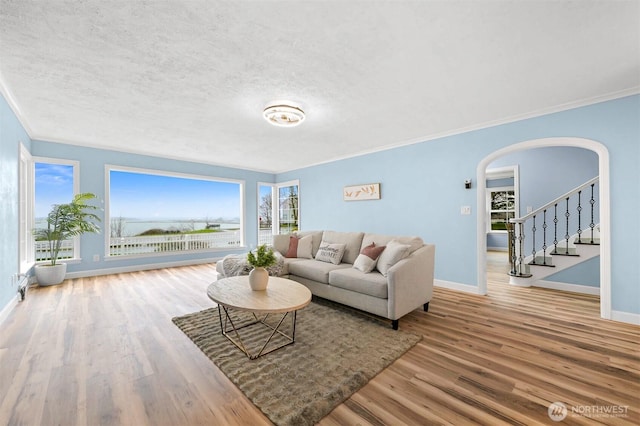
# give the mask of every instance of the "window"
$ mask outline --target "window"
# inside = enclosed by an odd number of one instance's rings
[[[300,220],[299,213],[299,183],[297,180],[277,184],[265,183],[259,183],[258,188],[258,244],[271,244],[273,235],[291,233],[299,229]]]
[[[277,186],[278,190],[278,233],[283,234],[291,233],[299,229],[299,205],[298,182],[289,182],[291,183],[280,184]]]
[[[278,213],[273,211],[276,204],[273,202],[276,187],[274,184],[260,183],[258,185],[258,245],[266,244],[269,245],[272,243],[272,239],[274,232],[274,228],[276,221],[274,219]]]
[[[509,166],[496,169],[488,169],[486,175],[486,195],[487,199],[486,203],[488,211],[487,216],[488,221],[487,226],[487,232],[506,232],[509,219],[515,218],[519,214],[518,203],[518,166]]]
[[[137,256],[146,256],[179,252],[235,248],[243,245],[243,183],[239,181],[166,172],[107,166],[106,170],[108,183],[107,210],[108,235],[106,252],[108,257]]]
[[[35,247],[31,232],[33,227],[33,211],[34,189],[33,161],[31,156],[21,143],[20,148],[19,181],[19,251],[20,273],[26,273],[33,265],[35,258]]]
[[[35,194],[34,212],[36,228],[46,227],[46,218],[53,204],[69,203],[78,192],[78,180],[77,176],[79,167],[78,162],[74,161],[44,158],[34,158]],[[72,240],[63,241],[59,259],[74,259],[79,258],[79,238],[77,237]],[[35,261],[45,261],[49,259],[49,253],[46,242],[35,241]]]
[[[489,189],[489,199],[488,204],[490,207],[490,226],[489,231],[506,231],[507,229],[506,225],[510,219],[515,218],[515,192],[513,187],[504,187],[502,188],[493,188]]]

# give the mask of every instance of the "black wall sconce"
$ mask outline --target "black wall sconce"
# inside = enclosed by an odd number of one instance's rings
[[[464,181],[465,189],[470,189],[472,184],[472,180],[471,179],[467,179]]]

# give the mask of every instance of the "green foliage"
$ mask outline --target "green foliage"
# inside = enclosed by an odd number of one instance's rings
[[[218,229],[205,229],[189,231],[170,230],[166,230],[158,228],[154,228],[145,231],[136,235],[137,236],[147,236],[170,235],[205,234],[223,232]]]
[[[491,224],[491,229],[495,231],[498,230],[507,230],[507,223],[503,222],[495,222]]]
[[[136,235],[137,236],[153,236],[160,235],[173,234],[177,234],[180,232],[176,231],[167,231],[163,229],[155,228],[153,228]]]
[[[86,204],[87,200],[96,198],[95,194],[89,193],[76,194],[70,203],[53,205],[47,217],[47,227],[35,229],[33,233],[36,240],[49,241],[49,248],[51,265],[55,265],[61,248],[62,241],[67,240],[84,233],[100,233],[100,228],[95,222],[102,220],[96,215],[90,211],[99,209],[92,205]]]
[[[202,230],[197,230],[186,232],[184,233],[187,234],[201,234],[216,233],[223,232],[219,229],[200,229]]]
[[[247,260],[250,265],[254,267],[267,267],[271,266],[275,264],[277,260],[274,253],[273,249],[267,247],[265,243],[257,248],[256,253],[250,252],[247,255]]]

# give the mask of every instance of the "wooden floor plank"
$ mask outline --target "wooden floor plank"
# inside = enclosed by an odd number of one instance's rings
[[[401,329],[421,334],[424,339],[321,421],[320,425],[396,425],[449,424],[460,425],[553,424],[546,413],[550,403],[558,401],[576,407],[628,406],[626,413],[618,418],[569,413],[563,424],[610,424],[631,425],[640,423],[640,327],[599,319],[599,297],[545,289],[508,286],[504,253],[488,254],[488,296],[482,296],[436,288],[428,313],[418,309],[400,320]],[[67,280],[60,286],[30,289],[27,299],[17,306],[2,325],[0,337],[0,425],[185,425],[204,424],[227,425],[270,425],[268,419],[171,322],[172,317],[212,307],[205,288],[216,278],[215,265],[200,265]]]

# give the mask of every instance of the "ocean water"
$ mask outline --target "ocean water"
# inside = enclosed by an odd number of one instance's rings
[[[153,229],[173,230],[184,231],[201,230],[206,228],[207,222],[200,220],[164,220],[142,219],[124,219],[123,237],[138,235],[148,230]],[[218,225],[220,230],[240,229],[240,223],[231,223],[211,222],[210,220],[209,225]],[[46,227],[46,220],[43,218],[37,218],[35,224],[36,228],[42,227]],[[101,229],[105,230],[105,223],[99,223]]]
[[[124,232],[124,236],[130,236],[137,235],[151,229],[175,230],[182,231],[201,230],[206,228],[207,222],[204,221],[190,220],[125,220]],[[240,227],[240,223],[224,223],[208,222],[212,225],[218,225],[220,230],[236,229]]]

